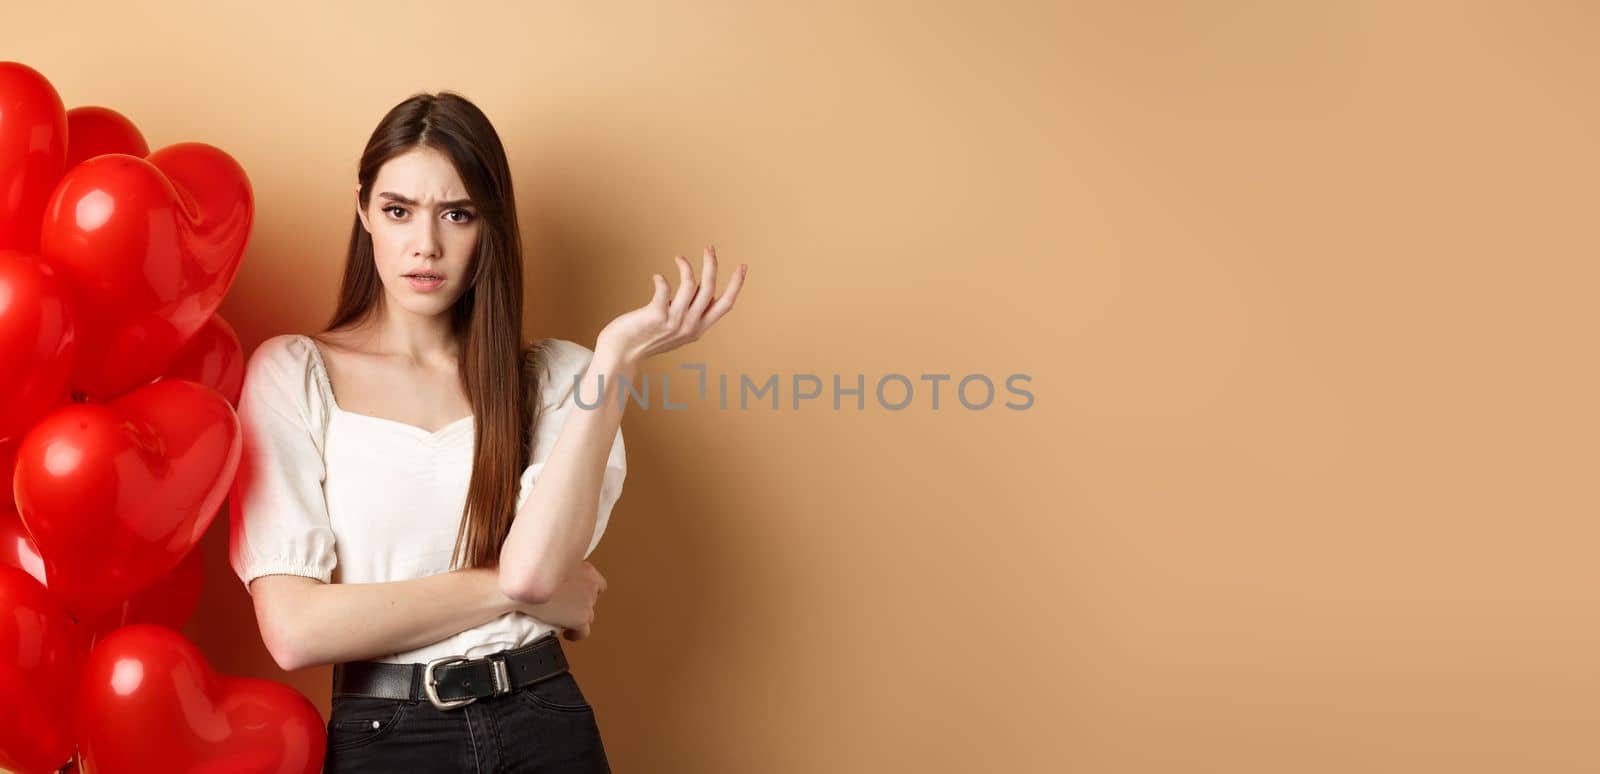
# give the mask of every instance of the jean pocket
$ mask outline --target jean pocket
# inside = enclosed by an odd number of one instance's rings
[[[345,750],[369,744],[389,735],[405,716],[411,704],[402,700],[367,697],[340,696],[334,698],[328,728],[328,745],[330,749]]]
[[[546,679],[518,690],[516,694],[520,699],[534,707],[548,712],[572,714],[592,714],[593,709],[570,672],[564,672],[557,676]]]

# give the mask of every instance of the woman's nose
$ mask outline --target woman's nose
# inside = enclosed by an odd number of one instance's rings
[[[431,225],[424,225],[417,236],[414,246],[414,254],[420,257],[434,257],[438,254],[440,242],[434,229]]]

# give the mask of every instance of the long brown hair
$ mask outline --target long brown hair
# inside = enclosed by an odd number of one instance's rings
[[[450,312],[452,329],[460,344],[459,374],[473,411],[476,431],[472,472],[465,506],[452,557],[453,567],[481,567],[495,563],[514,516],[521,472],[528,464],[533,426],[539,409],[538,376],[542,352],[522,345],[523,259],[511,176],[501,140],[486,116],[471,102],[452,91],[414,94],[391,109],[374,130],[359,161],[359,204],[366,211],[377,172],[389,159],[422,145],[437,150],[449,157],[477,208],[482,225],[466,289]],[[336,309],[327,327],[330,331],[357,324],[373,314],[382,301],[383,285],[376,271],[372,241],[358,215],[353,225]]]

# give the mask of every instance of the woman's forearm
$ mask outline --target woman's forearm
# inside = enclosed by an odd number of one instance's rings
[[[273,587],[273,591],[290,590],[275,607],[281,620],[291,620],[288,655],[273,654],[283,667],[291,669],[356,660],[366,660],[422,647],[493,620],[519,608],[518,602],[500,592],[497,569],[490,567],[458,570],[404,581],[324,584],[313,581]]]
[[[547,599],[559,583],[581,561],[595,530],[601,486],[609,453],[621,422],[626,402],[619,399],[622,380],[633,384],[638,370],[604,350],[597,350],[569,398],[575,402],[544,465],[515,517],[500,553],[500,583],[505,595],[534,604]],[[593,406],[603,377],[604,392],[595,408],[583,408],[577,401]]]

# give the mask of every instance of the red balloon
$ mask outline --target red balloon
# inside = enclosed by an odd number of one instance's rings
[[[70,288],[58,270],[30,255],[7,249],[0,249],[0,440],[18,437],[43,416],[50,408],[68,397],[67,386],[77,348],[76,332]]]
[[[95,639],[103,637],[118,628],[136,623],[149,623],[181,630],[197,607],[203,590],[205,571],[204,554],[198,548],[189,552],[175,569],[106,614],[83,622],[86,649]],[[7,503],[0,503],[0,564],[25,571],[48,589],[49,585],[43,559],[17,513]]]
[[[91,643],[102,640],[120,627],[141,623],[157,625],[181,631],[198,605],[204,585],[205,565],[202,552],[197,548],[190,551],[174,570],[131,597],[109,613],[85,621]]]
[[[0,565],[6,566],[25,571],[42,585],[47,585],[47,577],[43,560],[20,518],[9,501],[0,504]]]
[[[224,397],[208,386],[181,380],[162,380],[137,389],[107,404],[75,403],[50,413],[25,435],[19,448],[13,488],[18,511],[44,560],[51,590],[73,614],[86,618],[102,615],[172,570],[195,545],[212,522],[235,475],[241,451],[240,422]]]
[[[0,247],[35,252],[39,247],[41,217],[53,189],[66,169],[67,121],[62,101],[53,87],[43,75],[20,62],[0,62]]]
[[[26,572],[11,567],[0,567],[0,706],[4,706],[4,721],[0,723],[0,768],[25,772],[53,772],[72,758],[74,743],[74,710],[81,660],[67,614],[47,590]]]
[[[130,120],[113,109],[95,106],[80,106],[67,111],[68,141],[65,169],[70,169],[89,158],[110,153],[119,153],[142,157],[149,155],[149,148],[142,134]]]
[[[219,315],[214,315],[184,347],[167,367],[163,378],[178,378],[201,383],[216,389],[236,407],[241,393],[246,360],[238,337],[229,324]]]
[[[155,378],[216,311],[235,276],[253,221],[253,192],[243,169],[227,153],[204,143],[179,143],[156,151],[144,159],[122,154],[96,156],[71,169],[55,188],[44,213],[39,254],[62,269],[77,293],[79,351],[71,380],[72,387],[92,400],[107,400]]]
[[[77,723],[80,754],[88,771],[129,774],[205,771],[274,774],[317,774],[321,769],[326,742],[324,721],[317,709],[301,694],[278,682],[216,674],[195,645],[172,629],[139,623],[117,630],[96,646],[83,669],[77,696]]]
[[[20,439],[14,440],[0,440],[0,474],[4,475],[3,481],[4,483],[5,503],[14,509],[15,500],[12,491],[12,485],[16,459],[17,446]]]

